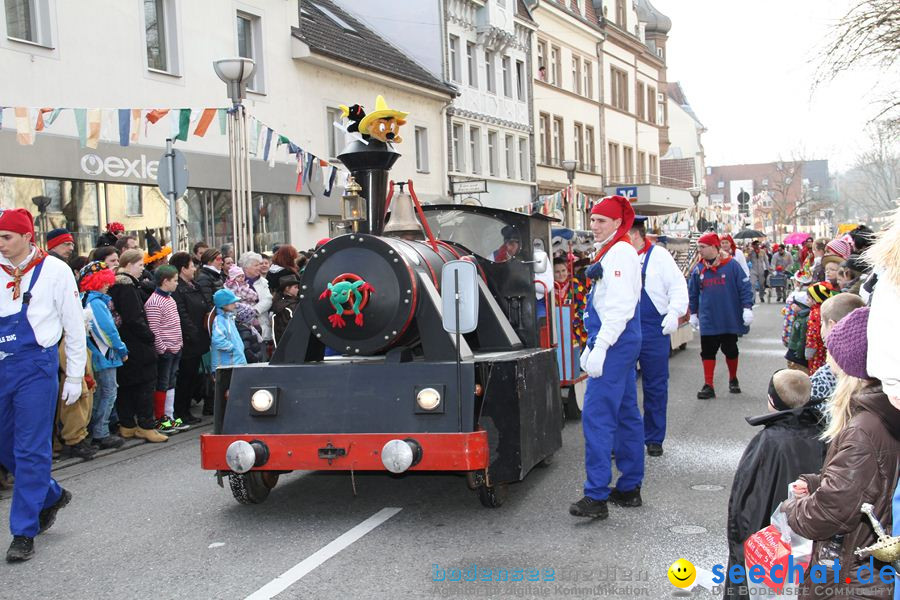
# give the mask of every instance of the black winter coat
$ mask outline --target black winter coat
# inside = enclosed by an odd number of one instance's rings
[[[184,345],[182,352],[185,358],[198,358],[210,350],[210,338],[206,325],[206,318],[212,307],[206,302],[201,289],[195,285],[179,278],[177,287],[172,296],[175,300],[178,308]]]
[[[729,499],[727,529],[729,548],[729,561],[727,573],[733,565],[744,565],[743,543],[753,534],[769,525],[771,516],[777,506],[787,498],[788,485],[804,473],[817,472],[825,461],[826,445],[817,438],[822,432],[818,424],[820,413],[815,408],[801,408],[773,413],[745,419],[753,426],[764,425],[763,429],[748,444],[737,468]],[[725,583],[724,599],[748,600],[748,595],[739,593],[739,588],[747,584],[732,585]]]
[[[215,292],[223,288],[226,277],[224,273],[218,273],[210,268],[203,266],[195,273],[194,283],[201,291],[205,300],[211,308],[213,305],[212,297]]]
[[[138,286],[138,280],[126,273],[119,273],[116,277],[116,283],[108,290],[116,312],[121,318],[119,333],[129,351],[128,358],[117,371],[117,383],[121,386],[133,386],[156,381],[157,372],[156,367],[157,357],[154,345],[155,337],[149,327],[145,313],[143,296]]]
[[[118,238],[112,233],[107,231],[100,235],[98,238],[96,247],[115,246],[115,245],[119,238]]]
[[[278,293],[273,301],[271,313],[274,317],[273,338],[277,343],[280,340],[293,316],[296,312],[299,301],[299,297],[293,297]]]

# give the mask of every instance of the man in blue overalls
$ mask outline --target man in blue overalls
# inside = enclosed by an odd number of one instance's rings
[[[661,456],[663,452],[662,444],[665,438],[669,372],[670,335],[678,329],[679,318],[687,313],[688,305],[688,292],[686,280],[669,252],[650,243],[646,237],[646,217],[637,216],[629,233],[632,244],[637,251],[641,264],[642,289],[640,306],[642,341],[639,359],[643,392],[643,416],[645,440],[648,456]]]
[[[570,506],[569,513],[575,516],[604,519],[608,517],[607,499],[619,506],[641,506],[640,488],[644,475],[643,424],[637,403],[636,366],[641,344],[640,317],[636,314],[641,292],[640,267],[637,253],[630,242],[628,234],[634,219],[634,212],[628,200],[620,196],[606,197],[592,208],[590,222],[598,250],[586,274],[594,280],[583,321],[588,334],[587,347],[581,356],[581,365],[588,375],[582,418],[585,441],[586,479],[583,498]],[[614,450],[621,476],[611,491],[611,454]]]
[[[51,477],[52,449],[52,430],[59,389],[57,374],[59,363],[57,345],[64,332],[67,357],[67,376],[63,385],[62,399],[68,406],[77,401],[81,395],[86,356],[86,340],[82,307],[71,271],[61,260],[47,255],[33,244],[34,233],[32,215],[25,209],[0,210],[0,331],[0,463],[15,476],[14,490],[10,513],[10,528],[13,539],[6,556],[8,563],[29,560],[34,554],[33,537],[49,528],[55,520],[57,511],[70,502],[71,494],[59,486]]]

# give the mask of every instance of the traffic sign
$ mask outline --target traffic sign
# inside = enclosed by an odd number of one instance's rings
[[[188,186],[189,176],[187,165],[186,157],[181,151],[172,149],[172,156],[167,152],[162,155],[160,159],[157,174],[157,180],[159,189],[165,197],[171,198],[173,193],[176,198],[180,198],[185,192]]]

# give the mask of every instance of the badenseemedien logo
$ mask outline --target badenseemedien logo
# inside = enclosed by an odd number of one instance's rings
[[[102,174],[114,178],[134,178],[152,180],[157,180],[158,160],[147,160],[147,156],[143,154],[138,158],[132,159],[116,156],[110,156],[103,158],[96,154],[90,153],[85,155],[81,158],[80,165],[82,171],[88,175],[96,176]]]

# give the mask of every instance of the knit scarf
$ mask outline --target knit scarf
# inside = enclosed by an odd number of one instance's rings
[[[708,270],[712,272],[712,273],[716,273],[717,269],[725,265],[733,259],[730,256],[723,258],[719,255],[714,262],[710,264],[703,260],[703,267],[701,270],[701,276]]]
[[[13,267],[3,264],[0,267],[14,280],[7,283],[6,288],[13,290],[13,300],[17,300],[21,294],[21,281],[24,275],[34,267],[42,262],[46,258],[47,254],[40,248],[36,248],[35,254],[31,261],[22,268]]]

